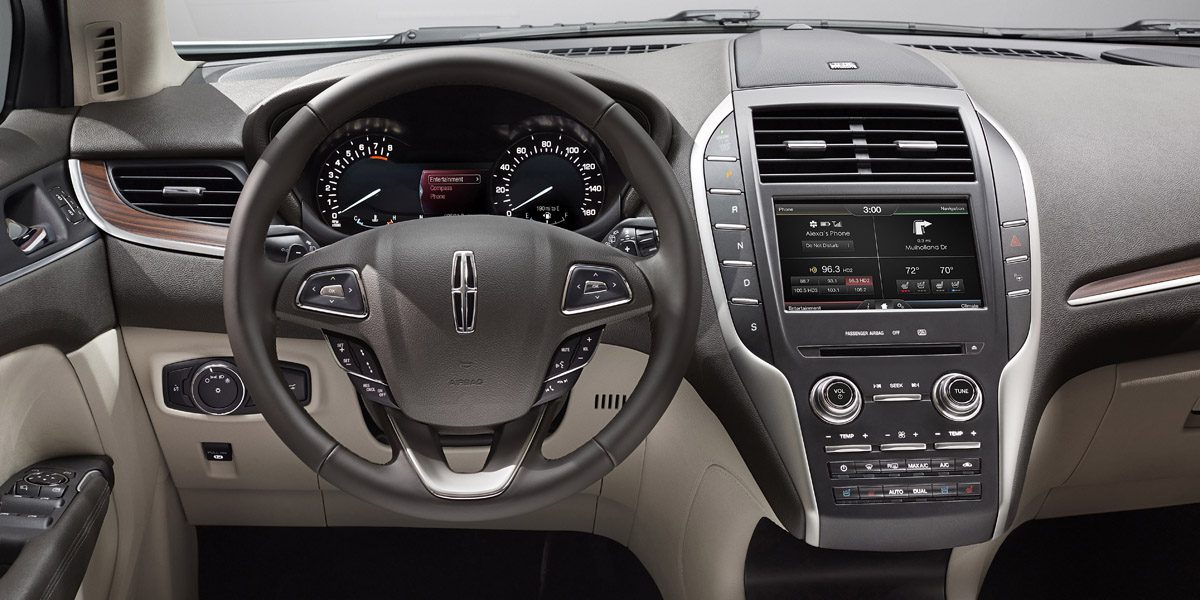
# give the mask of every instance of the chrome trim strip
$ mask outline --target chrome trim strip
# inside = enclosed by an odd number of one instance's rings
[[[964,450],[981,449],[981,442],[960,441],[958,442],[936,442],[934,445],[935,450]]]
[[[872,397],[873,402],[898,402],[919,401],[923,398],[921,394],[877,394]]]
[[[733,267],[754,267],[754,261],[736,260],[722,260],[721,262],[722,266]]]
[[[745,225],[740,224],[722,223],[718,223],[713,225],[713,229],[726,230],[730,230],[743,231],[749,228]]]
[[[30,264],[0,276],[0,286],[4,285],[22,277],[67,256],[99,239],[100,233],[93,233],[93,234],[65,248],[38,260]]]
[[[1007,297],[1012,298],[1016,298],[1028,296],[1030,295],[1030,290],[1026,289],[1019,290],[1015,290],[1007,292]]]
[[[732,304],[750,306],[758,306],[762,303],[760,300],[752,298],[732,297],[727,300]]]
[[[847,444],[843,445],[828,445],[824,447],[825,452],[830,454],[849,453],[864,453],[872,451],[872,446],[869,444]]]
[[[67,165],[73,189],[85,214],[97,227],[110,236],[139,245],[216,257],[224,257],[224,247],[151,237],[127,231],[103,219],[95,209],[87,193],[78,159],[69,159]]]
[[[1014,264],[1018,263],[1027,262],[1030,258],[1026,255],[1021,255],[1004,259],[1006,264]]]
[[[81,492],[83,487],[91,477],[96,476],[103,477],[102,472],[96,469],[92,469],[83,475],[76,487],[76,492]]]
[[[999,503],[994,537],[1002,536],[1007,529],[1010,515],[1017,499],[1013,497],[1017,479],[1024,476],[1016,471],[1031,397],[1040,340],[1041,320],[1040,230],[1038,226],[1036,193],[1028,158],[1006,130],[984,110],[975,106],[980,117],[992,125],[1014,152],[1020,170],[1027,208],[1030,237],[1029,257],[1033,264],[1030,290],[1031,304],[1031,325],[1025,343],[1005,367],[1001,374],[998,398],[1000,445],[999,452],[1000,468]]]
[[[1071,306],[1081,306],[1152,293],[1194,285],[1200,284],[1200,274],[1148,284],[1140,285],[1104,293],[1070,299],[1066,302]]]
[[[723,99],[706,119],[696,134],[690,161],[692,192],[701,244],[713,299],[716,306],[718,322],[732,361],[751,397],[757,399],[754,406],[763,411],[762,417],[803,505],[805,525],[805,542],[818,547],[820,536],[820,522],[815,495],[800,427],[796,401],[789,382],[779,370],[750,351],[741,341],[734,327],[723,286],[713,283],[722,281],[720,264],[716,254],[713,228],[745,230],[746,226],[726,227],[711,225],[703,173],[704,151],[708,140],[723,120],[733,112],[734,104],[732,94]]]
[[[348,267],[343,267],[313,272],[306,275],[304,281],[296,292],[295,305],[300,309],[343,317],[358,319],[366,318],[370,312],[366,293],[363,289],[361,276],[356,268]],[[306,305],[301,302],[301,297],[309,281],[315,277],[341,273],[351,273],[359,287],[363,302],[363,312],[357,313]]]
[[[713,155],[710,155],[705,157],[705,161],[716,162],[737,162],[739,157]]]
[[[1023,226],[1027,224],[1027,219],[1017,219],[1004,222],[1001,225],[1002,228],[1006,228]],[[994,127],[995,125],[993,122],[992,124]]]
[[[889,443],[880,445],[880,450],[885,452],[898,451],[922,451],[927,449],[927,443]]]
[[[717,195],[743,195],[745,191],[728,188],[710,188],[707,192]]]

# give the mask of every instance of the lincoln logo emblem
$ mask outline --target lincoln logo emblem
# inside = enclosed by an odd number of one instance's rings
[[[451,277],[452,281],[452,300],[455,324],[457,332],[461,334],[469,334],[475,330],[476,312],[477,276],[474,256],[472,251],[456,251],[453,256]]]

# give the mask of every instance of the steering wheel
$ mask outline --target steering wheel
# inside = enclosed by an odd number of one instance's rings
[[[513,516],[550,505],[600,480],[637,447],[660,419],[681,382],[697,338],[702,257],[687,202],[670,165],[648,135],[620,104],[579,77],[546,61],[488,48],[405,52],[337,82],[300,108],[270,143],[248,176],[229,230],[224,263],[224,312],[232,350],[247,388],[272,429],[306,465],[345,492],[398,513],[441,521],[479,521]],[[650,258],[637,258],[573,232],[528,220],[496,216],[449,216],[401,222],[351,236],[284,265],[266,259],[264,247],[268,227],[314,150],[338,126],[386,99],[425,88],[450,85],[496,87],[543,100],[593,130],[653,212],[660,232],[660,250]],[[599,326],[649,313],[651,341],[648,364],[625,406],[595,437],[561,458],[545,459],[539,449],[563,398],[546,397],[547,370],[565,340],[594,333]],[[368,461],[333,439],[292,397],[279,368],[274,338],[278,319],[325,331],[342,365],[358,364],[352,379],[381,416],[394,454],[386,465]],[[482,471],[458,473],[447,464],[440,436],[463,431],[492,433],[491,449]],[[357,364],[341,352],[358,352]]]

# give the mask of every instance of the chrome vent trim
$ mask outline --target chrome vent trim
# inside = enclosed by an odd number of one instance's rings
[[[240,172],[229,164],[217,161],[198,161],[194,162],[146,163],[113,163],[110,172],[114,187],[125,202],[140,210],[165,217],[225,225],[229,224],[244,182]]]
[[[904,44],[908,47],[961,55],[1048,60],[1097,62],[1097,59],[1077,53],[1045,49],[1036,49],[972,46],[943,45],[935,44]]]
[[[755,154],[761,183],[894,182],[975,182],[975,168],[967,133],[957,110],[938,107],[802,105],[755,109],[753,115]]]
[[[533,51],[539,53],[572,58],[576,57],[644,54],[668,49],[684,45],[679,43],[659,44],[623,45],[566,48],[548,49],[538,49]]]

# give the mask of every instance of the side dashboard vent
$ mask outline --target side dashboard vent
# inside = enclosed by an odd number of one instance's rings
[[[975,180],[974,165],[965,129],[957,110],[901,106],[843,106],[810,105],[757,109],[753,113],[754,140],[761,183],[860,182],[958,182]]]
[[[594,408],[598,410],[620,410],[623,406],[627,399],[627,396],[623,394],[596,394],[594,397]]]
[[[120,68],[120,24],[115,22],[90,23],[85,29],[85,35],[94,93],[99,97],[116,94],[121,91]]]
[[[533,50],[535,52],[557,56],[570,57],[600,56],[619,55],[644,54],[680,46],[684,44],[674,43],[676,44],[659,44],[625,45],[569,48],[547,49]]]
[[[141,210],[166,217],[222,224],[228,224],[231,220],[235,205],[243,186],[243,181],[231,167],[217,163],[176,163],[156,165],[114,165],[111,170],[113,184],[127,203]]]
[[[1015,58],[1073,61],[1096,61],[1096,59],[1078,53],[1043,49],[1008,48],[1000,47],[958,46],[927,44],[905,44],[909,47],[953,54]]]

